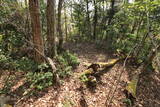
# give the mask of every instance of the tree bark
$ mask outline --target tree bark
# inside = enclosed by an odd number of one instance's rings
[[[55,13],[56,15],[55,10],[55,0],[47,0],[47,8],[46,12],[47,16],[47,41],[48,53],[49,57],[53,57],[57,55],[56,42],[56,22]]]
[[[61,15],[62,7],[64,0],[59,0],[58,7],[58,27],[59,41],[59,49],[62,50],[63,46],[63,42],[64,38],[63,40],[63,34],[61,24]]]
[[[90,24],[90,20],[89,11],[89,2],[90,1],[86,0],[86,4],[87,14],[87,20]]]
[[[35,50],[36,49],[44,55],[44,48],[43,41],[41,35],[41,30],[40,17],[39,2],[39,0],[29,0],[29,8],[31,20],[32,29],[33,41]],[[44,60],[40,54],[38,52],[34,51],[34,58],[36,62],[40,63],[44,61]]]
[[[32,37],[30,36],[32,36],[31,33],[31,21],[29,15],[29,10],[28,5],[29,5],[27,0],[25,0],[26,11],[26,15],[25,28],[25,38],[29,41],[30,41]]]
[[[67,19],[66,8],[66,4],[64,7],[64,11],[65,23],[65,29],[66,41],[68,40],[68,32]]]
[[[87,11],[86,9],[86,14],[87,18],[86,16],[87,24],[87,29],[88,27],[87,32],[87,36],[89,36],[89,34],[91,39],[92,35],[90,35],[91,30],[90,19],[89,4],[89,0],[86,0],[86,7]]]
[[[97,34],[96,36],[97,31],[96,33],[97,23],[97,4],[96,0],[94,0],[94,19],[93,28],[94,26],[93,31],[93,38],[95,41]]]
[[[135,55],[135,56],[139,56],[140,53],[142,48],[144,47],[145,43],[146,40],[149,35],[150,31],[150,27],[147,32],[143,37],[139,44],[139,46],[138,46],[136,51],[134,52],[136,52]]]
[[[115,0],[111,0],[110,12],[109,13],[108,25],[110,25],[112,20],[115,13],[114,4],[115,6]]]

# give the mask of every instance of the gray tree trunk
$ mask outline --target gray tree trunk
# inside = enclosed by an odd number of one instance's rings
[[[63,40],[63,34],[61,24],[61,15],[62,7],[64,0],[59,0],[58,7],[58,28],[59,42],[59,49],[61,50],[63,47],[63,42],[64,38]]]

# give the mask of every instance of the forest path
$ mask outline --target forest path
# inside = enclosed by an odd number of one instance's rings
[[[85,66],[82,66],[86,64],[84,63],[92,63],[101,62],[105,62],[109,60],[110,58],[111,60],[111,56],[109,56],[107,52],[102,49],[102,47],[100,47],[98,48],[96,44],[85,42],[81,42],[83,43],[66,43],[65,45],[65,49],[69,50],[72,53],[76,54],[76,55],[78,58],[80,62],[79,69],[76,69],[76,73],[77,71],[80,72],[85,69],[82,68]]]
[[[72,53],[76,54],[79,59],[80,63],[80,65],[73,71],[73,75],[70,77],[66,79],[61,81],[62,85],[58,88],[51,87],[28,98],[24,98],[24,100],[21,100],[16,107],[105,107],[109,100],[108,98],[110,98],[112,94],[116,84],[119,83],[113,99],[111,105],[110,103],[109,107],[125,107],[125,103],[124,105],[123,100],[125,97],[123,91],[125,87],[126,82],[128,82],[130,74],[135,70],[133,66],[129,66],[125,67],[124,72],[120,80],[121,81],[118,81],[118,77],[119,75],[122,71],[122,63],[124,62],[120,62],[116,64],[111,68],[97,78],[97,84],[94,86],[89,87],[84,84],[80,80],[76,75],[86,69],[85,65],[84,67],[84,63],[106,62],[111,59],[115,58],[107,52],[103,50],[103,47],[97,48],[97,44],[87,43],[66,43],[64,48],[68,50]],[[140,84],[138,88],[137,94],[137,98],[138,102],[137,101],[136,107],[160,107],[160,73],[158,72],[153,73],[153,74],[140,79]],[[18,95],[20,94],[22,90],[27,89],[27,87],[23,87],[23,81],[25,81],[24,74],[24,73],[17,75],[16,73],[16,79],[17,77],[20,79],[16,80],[18,85],[13,88],[18,91],[14,94],[17,94],[18,101],[22,98]]]
[[[97,82],[96,86],[87,86],[83,83],[80,80],[77,76],[77,74],[81,72],[87,68],[84,66],[84,62],[85,63],[105,62],[114,57],[111,56],[101,48],[97,49],[96,44],[88,43],[66,43],[64,48],[68,50],[72,53],[76,54],[80,62],[80,65],[73,71],[73,75],[69,78],[63,81],[63,83],[60,88],[56,89],[55,90],[52,86],[47,90],[47,94],[46,92],[39,93],[41,95],[33,97],[29,99],[23,103],[20,104],[20,106],[29,107],[29,105],[33,105],[33,107],[84,107],[106,107],[106,106],[108,95],[110,96],[113,91],[115,85],[118,81],[117,75],[118,76],[120,72],[119,70],[121,66],[121,64],[117,64],[113,67],[97,78]],[[125,97],[122,91],[123,91],[125,84],[126,81],[128,81],[127,73],[124,73],[114,97],[113,102],[114,103],[111,103],[110,107],[123,107],[124,105],[122,100]]]
[[[74,107],[106,107],[106,103],[108,103],[109,99],[107,99],[109,94],[109,98],[111,96],[116,84],[119,83],[113,99],[111,105],[110,103],[109,107],[123,107],[127,106],[122,102],[125,98],[123,91],[125,88],[126,82],[130,81],[132,77],[135,70],[136,70],[132,64],[129,65],[127,64],[124,69],[122,65],[123,63],[124,62],[119,62],[110,69],[108,69],[108,71],[99,77],[96,87],[87,87],[78,80],[75,80],[78,82],[73,82],[73,84],[67,83],[68,86],[73,86],[79,84],[81,84],[76,87],[80,87],[82,88],[80,93],[77,94],[81,97],[80,97],[75,101],[77,106]],[[143,77],[139,79],[139,83],[137,89],[137,100],[135,104],[135,107],[160,107],[160,71],[153,71],[148,75],[144,75]],[[101,47],[96,44],[86,42],[80,43],[71,43],[65,44],[66,49],[67,49],[71,52],[77,54],[78,57],[80,61],[80,63],[79,67],[75,70],[75,75],[77,72],[81,72],[87,68],[83,66],[86,63],[107,62],[107,61],[114,58],[116,58],[108,52],[104,50],[105,46]],[[118,81],[118,77],[122,70],[124,70],[124,71],[120,80],[121,81]],[[86,104],[80,104],[81,100],[82,96],[85,103]],[[88,106],[83,106],[86,105]]]
[[[72,53],[76,54],[79,59],[80,63],[80,64],[77,69],[74,70],[74,73],[70,80],[72,80],[68,83],[68,81],[65,86],[66,87],[72,87],[70,91],[72,90],[72,93],[68,94],[73,96],[70,98],[74,99],[74,96],[78,96],[74,101],[77,106],[74,107],[106,107],[107,100],[108,96],[108,94],[110,98],[111,93],[115,87],[115,84],[117,84],[118,80],[117,80],[120,73],[119,69],[123,67],[122,66],[121,64],[117,64],[113,67],[109,69],[104,74],[100,75],[97,79],[98,82],[96,86],[90,87],[88,87],[77,78],[77,74],[84,71],[86,69],[88,69],[84,66],[86,62],[87,63],[106,62],[109,60],[115,58],[113,55],[111,55],[103,49],[105,47],[97,47],[97,44],[90,43],[86,42],[78,43],[71,43],[65,44],[65,49],[69,50]],[[120,107],[124,105],[122,101],[122,100],[124,97],[123,90],[125,86],[126,81],[128,81],[128,75],[125,71],[125,73],[123,76],[119,86],[118,85],[118,89],[115,94],[113,103],[109,106],[116,107]],[[73,82],[70,82],[72,81],[73,79]],[[73,90],[77,89],[76,90],[76,91]],[[77,90],[78,88],[78,92]]]

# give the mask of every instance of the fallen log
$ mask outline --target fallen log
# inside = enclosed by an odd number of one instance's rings
[[[81,73],[81,77],[83,75],[87,75],[95,73],[93,72],[95,71],[91,68],[86,70],[85,70]]]
[[[108,62],[97,62],[98,65],[100,65],[100,68],[106,68],[110,67],[114,65],[119,61],[122,59],[117,59],[119,58],[115,59],[112,59]]]
[[[80,78],[83,78],[85,76],[86,77],[90,77],[87,75],[91,75],[97,72],[103,71],[104,70],[108,68],[109,67],[110,67],[114,66],[117,62],[121,60],[122,59],[115,58],[117,59],[112,59],[108,62],[101,62],[93,63],[91,64],[87,63],[88,66],[86,70],[85,70],[80,74]]]

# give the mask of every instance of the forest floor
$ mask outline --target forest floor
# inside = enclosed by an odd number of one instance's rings
[[[95,44],[89,43],[71,43],[67,44],[66,42],[65,47],[65,48],[69,50],[71,52],[77,54],[78,58],[79,58],[80,64],[73,72],[72,76],[62,81],[62,85],[58,88],[50,87],[41,92],[40,92],[36,95],[28,97],[24,97],[24,91],[27,90],[28,85],[24,83],[25,79],[25,73],[17,73],[16,76],[15,83],[16,83],[12,88],[12,90],[11,90],[15,100],[14,103],[17,103],[16,107],[123,107],[127,106],[122,102],[125,98],[123,91],[125,88],[126,83],[130,80],[131,75],[135,70],[133,66],[129,65],[123,69],[123,61],[118,63],[97,78],[97,84],[94,86],[90,86],[92,87],[87,86],[79,80],[78,75],[78,74],[87,68],[83,65],[86,63],[105,62],[115,57],[102,49],[103,48],[97,48]],[[135,103],[135,107],[160,107],[160,72],[156,71],[142,78],[140,78],[138,87],[137,88],[137,100]],[[0,88],[1,88],[4,81],[4,77],[5,79],[8,74],[5,71],[0,78],[0,83],[1,81]],[[114,90],[117,83],[118,83],[118,86],[113,98],[113,99],[109,105],[108,104],[112,95]],[[118,79],[119,74],[123,71],[124,69],[124,71],[120,80],[119,82]]]

